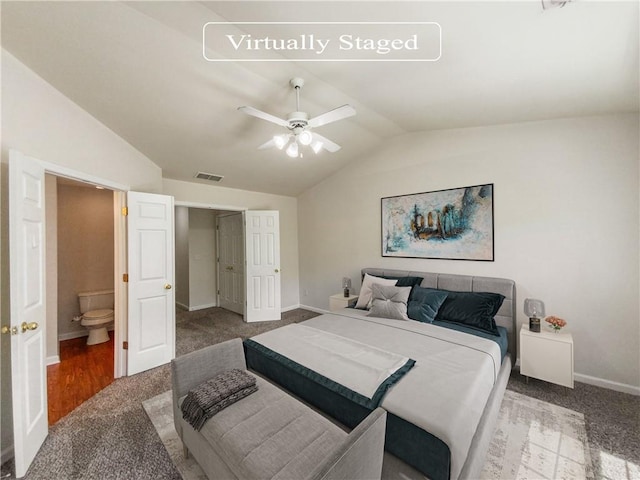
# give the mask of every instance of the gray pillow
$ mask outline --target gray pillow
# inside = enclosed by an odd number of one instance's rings
[[[404,320],[409,320],[407,313],[407,303],[412,287],[405,287],[387,286],[379,284],[374,284],[371,286],[372,294],[372,303],[369,314],[366,316]]]

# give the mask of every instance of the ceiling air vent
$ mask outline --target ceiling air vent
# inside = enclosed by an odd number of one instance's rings
[[[204,172],[198,172],[195,176],[195,178],[205,180],[216,182],[217,182],[221,181],[224,177],[220,175],[213,174]]]

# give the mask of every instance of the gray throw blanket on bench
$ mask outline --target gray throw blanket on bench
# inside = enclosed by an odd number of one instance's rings
[[[181,406],[183,417],[196,431],[200,430],[208,419],[221,410],[241,399],[258,390],[256,379],[245,371],[237,369],[232,369],[219,374],[189,391]]]

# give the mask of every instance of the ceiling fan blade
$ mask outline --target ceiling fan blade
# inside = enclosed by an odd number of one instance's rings
[[[259,150],[266,149],[270,148],[275,147],[275,143],[273,139],[273,138],[258,147]]]
[[[313,118],[308,121],[308,125],[313,128],[322,126],[342,119],[350,117],[356,114],[356,110],[350,105],[346,104],[346,105],[341,106]]]
[[[322,142],[322,148],[332,153],[336,152],[342,148],[337,144],[323,136],[319,134],[314,131],[313,134],[314,142],[317,141]]]
[[[247,114],[276,124],[285,127],[289,127],[289,121],[285,120],[259,110],[249,106],[242,106],[237,109]]]
[[[277,135],[273,136],[270,140],[259,146],[258,149],[265,149],[274,147],[281,150],[289,143],[292,134],[283,134],[281,135]]]

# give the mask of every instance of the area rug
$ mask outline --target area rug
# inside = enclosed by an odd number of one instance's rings
[[[594,479],[594,474],[588,444],[583,414],[511,391],[507,389],[502,403],[497,426],[489,450],[482,475],[482,479]]]
[[[594,479],[583,415],[577,412],[507,390],[502,403],[498,423],[481,477],[483,480],[512,479]],[[174,429],[170,390],[143,402],[143,406],[176,467],[185,480],[206,480],[206,476],[192,457],[184,459],[182,444]],[[420,479],[426,478],[385,452],[383,478]]]

